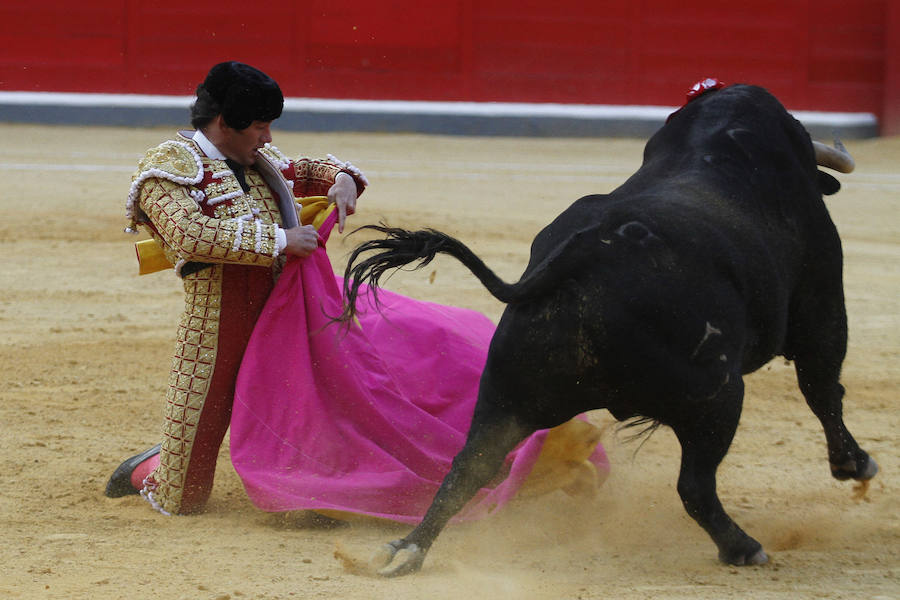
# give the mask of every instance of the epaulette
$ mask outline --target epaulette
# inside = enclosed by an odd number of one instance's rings
[[[285,155],[275,146],[268,142],[264,147],[259,149],[259,152],[265,155],[269,162],[275,165],[279,170],[283,170],[289,167],[290,163],[290,159]]]
[[[188,143],[171,140],[165,142],[154,148],[150,149],[138,163],[138,168],[133,177],[126,204],[126,216],[132,225],[135,221],[135,203],[142,184],[149,178],[162,178],[183,185],[195,185],[203,180],[203,165],[201,157]]]

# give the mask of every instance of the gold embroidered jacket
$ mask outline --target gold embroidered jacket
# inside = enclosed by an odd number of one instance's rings
[[[282,223],[277,200],[257,169],[248,166],[244,174],[250,189],[245,194],[233,172],[223,160],[209,158],[187,134],[180,132],[177,139],[167,141],[147,151],[133,176],[126,209],[132,231],[138,224],[143,225],[162,248],[166,258],[179,270],[187,262],[252,264],[270,266],[279,254],[277,229]],[[302,158],[292,161],[271,144],[261,150],[292,185],[295,197],[324,196],[342,170],[353,176],[360,194],[365,185],[359,177],[336,161]]]

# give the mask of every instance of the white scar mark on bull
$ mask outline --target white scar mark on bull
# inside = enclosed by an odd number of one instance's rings
[[[705,343],[713,336],[722,334],[722,331],[713,326],[708,322],[706,322],[704,335],[694,350],[691,356],[692,360],[696,358],[700,350]]]

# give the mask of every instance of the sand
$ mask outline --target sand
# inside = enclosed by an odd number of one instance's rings
[[[0,398],[0,598],[59,598],[284,599],[291,598],[564,599],[900,598],[900,503],[898,499],[898,390],[900,383],[900,138],[849,142],[859,170],[841,177],[844,190],[826,200],[844,240],[850,347],[842,379],[847,388],[845,419],[860,444],[877,459],[882,469],[863,497],[830,477],[821,428],[797,391],[792,366],[778,359],[748,378],[744,415],[731,451],[719,471],[720,496],[733,517],[768,549],[768,565],[740,568],[719,565],[713,544],[683,511],[675,487],[680,452],[672,432],[662,429],[641,445],[611,426],[604,439],[614,469],[596,498],[575,500],[559,492],[517,503],[487,521],[451,527],[438,539],[420,574],[390,581],[350,572],[333,556],[336,548],[365,559],[381,542],[401,537],[408,527],[369,523],[327,528],[309,522],[302,514],[268,515],[251,506],[223,448],[208,512],[192,517],[162,517],[139,498],[108,499],[102,494],[108,476],[123,458],[158,441],[167,373],[181,299],[179,280],[167,272],[138,277],[131,236],[122,233],[124,200],[135,163],[144,150],[169,136],[170,130],[0,125],[0,215],[0,349],[4,374]],[[578,196],[612,190],[639,166],[643,140],[474,138],[404,135],[276,133],[276,144],[288,153],[322,156],[329,151],[364,168],[372,183],[352,222],[437,227],[463,239],[503,277],[518,278],[534,234]],[[421,298],[479,309],[496,320],[503,309],[452,259],[439,259],[424,272],[400,273],[389,281],[390,288]],[[333,236],[330,248],[338,270],[358,237]],[[600,410],[590,417],[605,426],[613,421]]]

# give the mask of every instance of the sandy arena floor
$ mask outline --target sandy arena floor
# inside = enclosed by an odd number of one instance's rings
[[[364,523],[330,529],[314,528],[299,515],[266,515],[249,504],[224,448],[208,513],[192,517],[167,518],[154,512],[138,497],[110,500],[102,494],[108,476],[124,457],[157,442],[170,355],[182,299],[178,279],[167,272],[138,278],[131,237],[122,233],[124,200],[134,166],[144,149],[166,139],[170,131],[0,125],[0,172],[6,186],[0,194],[0,358],[5,373],[0,398],[0,598],[82,599],[161,598],[194,600],[319,598],[464,599],[900,599],[900,489],[898,452],[900,365],[900,138],[851,142],[859,171],[842,177],[844,189],[827,201],[844,240],[846,292],[851,334],[843,380],[847,388],[845,420],[857,438],[882,467],[863,499],[854,497],[853,485],[830,478],[822,432],[796,388],[792,367],[778,359],[748,379],[744,416],[731,451],[719,472],[720,493],[729,512],[770,552],[769,565],[736,569],[718,564],[712,543],[684,512],[674,489],[680,452],[671,431],[660,430],[641,447],[610,428],[605,441],[614,472],[594,501],[575,501],[560,493],[518,503],[486,522],[451,527],[438,540],[420,574],[392,581],[348,573],[333,555],[337,546],[365,559],[379,543],[398,537],[408,528]],[[403,135],[331,135],[276,133],[276,144],[290,154],[322,156],[329,151],[362,167],[373,182],[352,222],[357,225],[384,220],[393,225],[436,227],[462,238],[506,279],[516,279],[526,263],[531,239],[545,223],[581,195],[612,190],[638,167],[644,142],[639,140],[481,139]],[[426,272],[398,274],[389,286],[412,296],[479,309],[496,320],[502,309],[458,263],[444,258]],[[354,240],[332,236],[332,261],[341,269]],[[604,411],[592,417],[610,423]]]

